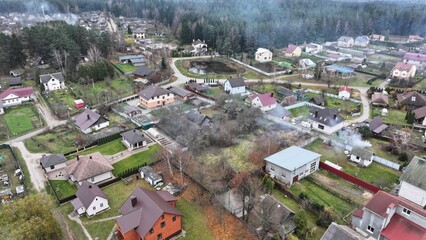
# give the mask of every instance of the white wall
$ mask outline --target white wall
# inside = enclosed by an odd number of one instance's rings
[[[109,208],[108,200],[104,198],[100,197],[96,197],[92,202],[86,211],[86,213],[89,217],[90,216],[94,215]]]
[[[92,181],[92,178],[86,179],[84,180],[88,180],[87,181],[92,183],[96,183],[112,178],[113,176],[111,171],[95,176],[95,178],[94,176]],[[80,185],[82,184],[82,181],[77,183]]]
[[[61,83],[60,81],[54,78],[51,78],[48,82],[44,83],[45,90],[50,91],[59,90],[64,88],[65,87],[64,82]]]
[[[267,62],[272,61],[272,56],[273,56],[272,52],[268,51],[264,51],[266,52],[256,52],[255,55],[255,60],[259,62]]]
[[[238,87],[234,88],[232,88],[229,82],[230,81],[226,81],[224,85],[224,89],[225,91],[229,91],[230,94],[241,94],[246,92],[245,87],[245,86]]]
[[[398,195],[404,198],[421,206],[425,206],[426,204],[426,191],[419,188],[404,181],[402,181]]]
[[[341,91],[343,92],[339,92],[338,96],[341,98],[345,99],[349,99],[350,97],[350,93],[347,91]]]
[[[320,124],[324,126],[324,128],[323,130],[318,127],[319,123],[318,123],[314,121],[310,120],[311,124],[312,122],[312,127],[313,129],[326,134],[330,135],[344,127],[344,122],[342,122],[338,124],[333,127],[330,127],[323,124]]]
[[[49,172],[57,171],[57,170],[65,168],[67,166],[65,162],[63,163],[59,163],[61,164],[54,165],[54,168],[49,167],[44,170],[48,173]]]
[[[298,176],[298,181],[299,181],[305,177],[318,170],[319,166],[319,162],[320,158],[318,158],[308,163],[297,169],[291,171],[280,167],[277,165],[266,161],[266,171],[269,173],[273,174],[275,178],[287,184],[288,184],[292,185],[294,176]],[[312,163],[315,163],[315,168],[312,172],[310,171],[310,167]],[[274,170],[273,172],[271,169],[272,167]]]
[[[109,126],[109,121],[107,121],[101,124],[96,125],[92,127],[94,131],[97,131],[101,129]]]

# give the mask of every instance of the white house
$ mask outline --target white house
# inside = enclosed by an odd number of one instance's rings
[[[33,87],[25,87],[23,88],[9,88],[4,91],[4,92],[0,93],[0,109],[11,106],[19,105],[23,103],[32,100],[34,97]],[[0,110],[0,114],[4,111]]]
[[[224,83],[224,91],[230,94],[241,94],[246,92],[246,88],[245,83],[243,78],[229,78],[231,79],[227,79]]]
[[[135,130],[131,130],[121,133],[122,139],[123,144],[127,147],[129,151],[143,147],[147,145],[147,140],[144,136],[144,135],[139,132]]]
[[[361,166],[366,167],[370,165],[373,162],[374,154],[370,151],[366,149],[355,147],[351,150],[350,160],[360,165]]]
[[[97,113],[89,109],[85,109],[84,111],[75,117],[75,124],[77,128],[81,131],[86,134],[90,133],[93,131],[98,131],[109,126],[109,122],[108,120]]]
[[[295,45],[291,44],[289,44],[287,48],[284,52],[286,58],[299,57],[300,57],[302,52],[301,48]]]
[[[325,108],[323,109],[315,107],[310,110],[310,114],[308,118],[308,120],[312,128],[313,129],[326,134],[330,135],[336,132],[342,128],[344,127],[344,118],[340,116],[337,109],[333,109]]]
[[[158,174],[149,166],[145,166],[139,169],[139,171],[142,179],[143,179],[151,185],[154,186],[163,181],[162,177]]]
[[[391,77],[394,78],[404,80],[410,80],[410,79],[415,77],[416,71],[416,65],[402,62],[398,62],[392,70],[391,73]]]
[[[384,35],[376,34],[372,34],[370,37],[371,40],[374,41],[383,41],[385,40],[385,36]]]
[[[357,37],[356,37],[354,41],[354,45],[357,46],[366,47],[369,43],[370,40],[368,36],[359,36]]]
[[[65,169],[68,174],[71,181],[76,182],[81,185],[83,181],[88,181],[92,183],[98,183],[113,177],[112,170],[114,169],[108,160],[99,152],[95,152],[88,155],[82,156],[78,156],[74,159],[67,161],[67,165]]]
[[[47,155],[43,156],[40,160],[40,164],[47,175],[49,179],[60,180],[64,180],[68,178],[68,174],[65,170],[67,160],[63,154],[50,154],[52,155]]]
[[[76,193],[76,199],[72,200],[71,203],[74,208],[74,210],[77,214],[81,216],[81,215],[86,214],[88,217],[93,216],[102,212],[109,209],[109,205],[107,196],[103,193],[101,189],[95,184],[84,181],[79,187]]]
[[[135,39],[143,39],[147,36],[145,35],[146,33],[145,29],[141,28],[138,28],[133,31],[133,35]]]
[[[292,146],[265,158],[266,166],[266,171],[274,178],[286,184],[292,185],[293,183],[298,181],[314,172],[318,170],[321,155],[317,153],[296,146]]]
[[[258,48],[255,54],[255,60],[259,62],[267,62],[272,61],[273,54],[270,50],[263,48]]]
[[[350,88],[347,87],[347,86],[343,86],[339,88],[338,96],[343,99],[349,99],[351,95],[351,92]]]
[[[40,75],[40,83],[43,84],[44,90],[47,91],[51,91],[63,89],[65,88],[65,80],[61,72],[57,72],[57,73],[48,74]]]
[[[277,105],[277,101],[273,95],[273,93],[267,93],[263,94],[254,94],[248,97],[251,99],[251,104],[253,107],[260,108],[263,112],[274,109]]]
[[[422,207],[426,207],[426,159],[421,157],[415,156],[408,165],[403,173],[400,178],[400,184],[398,194],[399,196],[408,200]]]
[[[338,47],[352,47],[354,44],[354,39],[351,37],[343,36],[339,38],[337,43]]]
[[[403,58],[403,62],[405,63],[412,64],[416,65],[417,69],[424,70],[426,69],[426,54],[422,54],[414,53],[407,52],[404,56]]]
[[[311,44],[306,45],[305,51],[306,53],[317,54],[323,51],[323,46],[318,44],[313,43],[309,43]]]
[[[193,54],[194,55],[201,55],[207,52],[208,50],[208,46],[206,42],[204,40],[202,41],[199,39],[195,40],[194,38],[193,41],[190,47],[186,49],[185,50],[185,51]]]

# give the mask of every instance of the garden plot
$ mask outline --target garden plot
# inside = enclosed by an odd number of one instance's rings
[[[35,129],[42,127],[43,123],[43,119],[39,114],[36,109],[32,104],[25,104],[18,106],[9,108],[5,110],[5,114],[0,116],[0,131],[1,129],[0,137],[6,140],[8,133],[10,137],[14,136],[18,136],[28,132]]]
[[[24,183],[22,176],[20,180],[21,173],[16,174],[18,165],[16,160],[13,155],[11,150],[8,148],[0,148],[0,192],[4,193],[10,191],[16,197],[16,187]],[[0,200],[5,197],[3,195]],[[25,176],[28,177],[30,176]]]
[[[44,132],[36,136],[27,139],[23,142],[28,150],[33,153],[66,153],[77,149],[78,147],[75,142],[76,137],[79,133],[72,123],[71,125],[62,125],[52,129]]]

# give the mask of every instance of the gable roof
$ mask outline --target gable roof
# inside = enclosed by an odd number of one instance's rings
[[[426,229],[422,227],[414,222],[409,220],[408,219],[397,214],[394,214],[387,226],[379,233],[383,239],[397,239],[422,240],[426,240]]]
[[[351,89],[349,87],[345,86],[341,86],[338,91],[341,92],[346,91],[350,93],[351,93]]]
[[[426,191],[426,159],[416,156],[415,156],[408,165],[403,173],[400,178],[400,181],[404,181],[410,184]]]
[[[392,71],[396,70],[403,71],[407,71],[407,72],[411,70],[415,65],[407,63],[401,62],[397,62],[393,69],[392,70]]]
[[[155,85],[152,85],[145,88],[138,93],[138,95],[142,98],[146,100],[148,100],[154,97],[165,95],[170,93],[170,91]]]
[[[315,121],[319,123],[324,124],[331,127],[336,125],[339,124],[344,121],[344,118],[340,116],[338,110],[334,108],[333,109],[327,108],[322,109],[314,107],[310,109],[310,114],[308,117],[310,120]]]
[[[370,160],[371,158],[374,154],[370,151],[366,149],[357,147],[354,147],[351,152],[351,155],[354,155],[361,158],[362,159]]]
[[[84,207],[87,209],[96,197],[101,197],[105,199],[109,199],[107,197],[96,184],[91,183],[87,181],[83,181],[81,185],[79,187],[75,195],[82,205]],[[76,200],[75,204],[78,210],[78,203]]]
[[[54,73],[48,74],[40,75],[40,81],[41,83],[45,83],[49,81],[53,78],[56,79],[61,82],[64,82],[65,80],[61,72],[56,72],[58,73]]]
[[[206,123],[204,122],[210,122],[210,119],[206,116],[197,111],[197,110],[192,109],[186,114],[186,118],[191,121],[199,125],[202,125]]]
[[[256,52],[256,54],[260,53],[271,52],[271,51],[265,48],[258,48]]]
[[[182,97],[186,97],[192,95],[192,93],[184,89],[177,87],[172,86],[167,89],[176,95]]]
[[[421,94],[416,91],[408,91],[410,92],[406,92],[397,95],[397,99],[400,104],[402,104],[419,107],[426,106],[426,96],[425,96]]]
[[[292,171],[299,168],[321,156],[320,154],[307,150],[297,146],[292,146],[281,151],[269,156],[265,158],[265,161],[272,163],[290,171]]]
[[[138,143],[144,141],[146,141],[146,139],[143,134],[135,130],[131,130],[121,133],[121,135],[129,144],[133,144]]]
[[[46,169],[46,168],[59,164],[66,162],[67,160],[64,155],[64,154],[60,153],[62,154],[55,154],[47,155],[43,156],[40,160],[40,165],[41,163],[42,167]]]
[[[123,216],[117,219],[116,221],[122,232],[125,233],[135,228],[141,238],[144,238],[145,236],[154,225],[157,220],[165,213],[176,215],[182,215],[179,210],[174,207],[165,200],[165,198],[171,201],[175,201],[176,197],[169,196],[166,194],[172,195],[167,192],[159,194],[155,191],[150,190],[137,187],[131,194],[120,208],[120,212]],[[137,200],[133,207],[132,205],[132,198]]]
[[[362,237],[359,233],[349,227],[344,225],[340,225],[334,222],[332,222],[329,226],[326,231],[321,238],[321,240],[362,240],[367,238]]]
[[[378,116],[369,122],[369,124],[370,130],[375,133],[378,134],[380,133],[388,127],[387,125],[383,123],[383,122],[379,116]]]
[[[225,80],[228,81],[231,87],[233,88],[245,86],[245,83],[243,78],[232,78]]]
[[[75,122],[76,126],[82,130],[85,130],[89,128],[95,124],[101,117],[99,114],[89,109],[85,109],[84,111],[75,117]]]
[[[365,36],[357,36],[355,39],[355,41],[360,42],[369,42],[369,37]]]
[[[426,54],[422,54],[414,53],[407,52],[404,56],[403,59],[415,61],[426,62]]]
[[[324,97],[320,96],[316,96],[314,97],[309,101],[312,102],[313,102],[317,105],[321,105],[325,103],[325,101]]]
[[[266,93],[262,94],[257,94],[253,96],[252,97],[253,100],[257,98],[258,98],[260,102],[263,107],[272,105],[277,103],[277,101],[273,95],[273,93]]]
[[[293,53],[298,47],[298,46],[291,44],[289,44],[287,49],[286,49],[285,53]]]
[[[277,91],[277,93],[282,95],[285,96],[293,96],[294,94],[294,92],[284,87],[279,86],[276,91]]]
[[[198,83],[188,83],[187,86],[190,90],[195,91],[205,91],[209,89],[209,87]]]
[[[9,88],[4,91],[5,92],[0,93],[0,99],[1,99],[5,98],[11,94],[13,94],[19,97],[28,97],[32,95],[33,95],[33,88],[31,87],[26,87],[22,88]]]
[[[372,101],[370,102],[378,104],[384,104],[388,105],[389,104],[388,95],[387,95],[383,93],[375,92],[371,97]]]
[[[73,175],[75,179],[79,182],[99,175],[113,170],[114,169],[108,160],[104,158],[104,156],[100,152],[96,152],[91,154],[82,156],[77,156],[77,158],[67,161],[67,165],[65,169],[69,175]]]
[[[415,118],[416,119],[420,119],[426,117],[426,106],[424,106],[419,108],[418,108],[414,110],[413,111]]]
[[[7,81],[8,85],[11,86],[22,85],[22,81],[20,77],[9,77],[5,78],[2,80]]]
[[[154,71],[150,68],[145,66],[141,66],[139,67],[134,71],[134,75],[143,76],[147,76],[149,75]]]
[[[337,40],[340,41],[347,42],[351,40],[353,40],[353,38],[351,37],[346,36],[342,36]]]

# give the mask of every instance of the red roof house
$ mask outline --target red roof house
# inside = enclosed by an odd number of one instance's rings
[[[121,216],[116,221],[117,230],[115,234],[119,240],[148,240],[169,239],[180,234],[182,230],[182,215],[176,207],[177,198],[166,191],[154,191],[137,187],[127,199],[120,209]]]
[[[0,93],[0,99],[4,107],[22,104],[22,102],[28,101],[32,98],[34,94],[33,89],[32,87],[26,87],[22,88],[9,88],[4,91],[4,92]]]
[[[351,95],[351,90],[350,88],[346,86],[343,86],[339,88],[339,91],[338,96],[341,98],[345,99],[349,99]]]
[[[267,111],[275,108],[277,104],[277,101],[273,94],[274,93],[267,93],[263,94],[254,94],[248,97],[251,99],[251,104],[253,107],[257,107],[261,109],[263,111]]]

